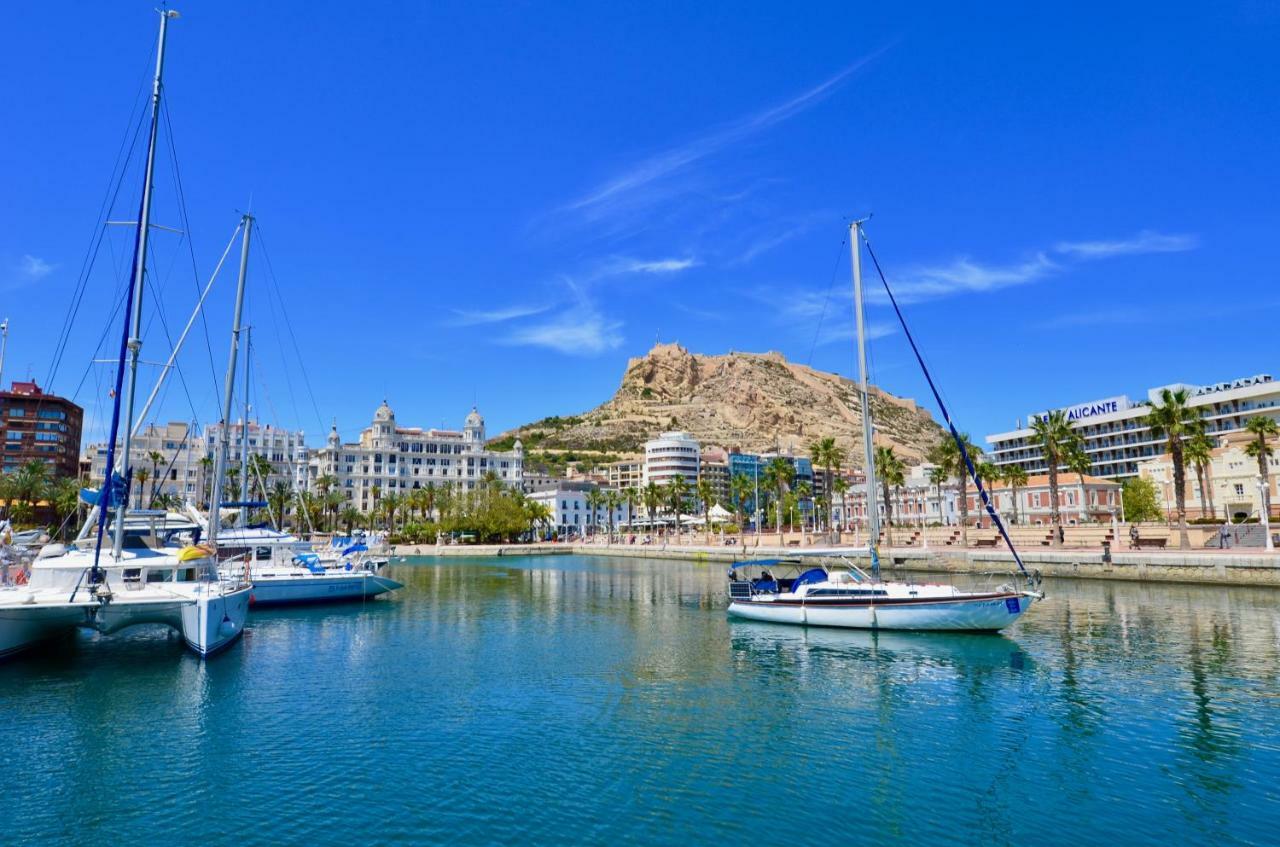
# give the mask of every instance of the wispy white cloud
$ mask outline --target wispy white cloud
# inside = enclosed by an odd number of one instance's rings
[[[591,308],[567,312],[548,322],[518,328],[502,339],[501,343],[517,346],[527,346],[542,347],[570,355],[595,355],[616,348],[622,344],[621,328],[623,323],[607,320]]]
[[[698,137],[686,144],[663,151],[638,162],[562,207],[561,211],[576,212],[590,219],[602,217],[625,205],[631,196],[659,181],[672,176],[728,146],[764,131],[796,115],[820,102],[851,75],[882,54],[883,48],[856,61],[822,82],[774,106],[738,119],[721,128]]]
[[[693,257],[646,260],[621,257],[612,259],[605,263],[596,275],[598,277],[637,273],[646,274],[666,274],[679,272],[696,266],[701,263]]]
[[[1038,253],[1025,260],[1008,264],[984,264],[963,256],[946,264],[919,267],[905,271],[892,284],[895,297],[901,303],[914,303],[962,293],[986,292],[1038,281],[1060,268],[1043,253]],[[867,299],[873,302],[886,302],[887,298],[879,286],[868,288]]]
[[[28,281],[37,281],[46,277],[53,272],[55,266],[41,258],[28,254],[24,254],[18,264],[19,274]]]
[[[744,265],[750,263],[759,256],[781,245],[803,233],[808,227],[804,224],[764,235],[755,240],[736,258],[730,261],[729,265]]]
[[[548,310],[549,305],[534,306],[514,305],[509,307],[484,311],[476,311],[453,309],[455,317],[450,321],[453,325],[464,326],[500,323],[540,314]]]
[[[1134,236],[1126,239],[1073,242],[1060,242],[1054,246],[1055,252],[1083,260],[1101,259],[1125,255],[1190,251],[1199,246],[1199,237],[1193,234],[1164,234],[1149,230],[1143,230]]]
[[[838,343],[854,344],[855,339],[855,332],[847,320],[833,323],[820,331],[815,340],[815,346],[823,346]],[[900,330],[896,324],[873,322],[866,325],[866,337],[869,342],[894,335]]]

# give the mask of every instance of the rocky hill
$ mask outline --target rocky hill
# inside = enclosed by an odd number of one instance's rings
[[[861,465],[860,403],[855,384],[844,377],[789,362],[779,353],[693,354],[677,344],[659,344],[643,357],[631,359],[614,398],[578,416],[545,418],[494,438],[499,445],[520,438],[528,450],[587,450],[621,455],[641,453],[643,443],[662,430],[685,430],[702,442],[756,452],[783,449],[802,456],[816,439],[833,435],[847,452],[853,465]],[[877,444],[892,445],[905,460],[915,463],[943,433],[934,419],[911,400],[899,398],[872,387],[871,400]]]

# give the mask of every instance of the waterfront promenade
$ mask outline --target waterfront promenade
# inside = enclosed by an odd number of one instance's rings
[[[1114,580],[1174,582],[1227,585],[1280,586],[1280,553],[1266,553],[1260,548],[1172,550],[1120,550],[1106,554],[1100,547],[1086,548],[1018,549],[1024,564],[1046,576]],[[399,545],[393,550],[395,556],[462,556],[467,557],[576,554],[728,563],[746,558],[777,557],[830,550],[832,556],[846,555],[851,561],[864,566],[868,563],[864,549],[850,543],[835,545],[753,545],[749,536],[747,546],[710,545],[695,543],[608,543],[604,542],[477,545]],[[905,571],[975,573],[1015,570],[1013,556],[1002,547],[963,548],[881,547],[882,565]]]

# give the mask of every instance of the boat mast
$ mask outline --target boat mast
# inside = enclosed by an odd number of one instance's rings
[[[154,163],[157,144],[159,112],[163,87],[162,79],[168,21],[179,13],[162,8],[159,12],[160,22],[153,86],[149,135],[142,196],[133,258],[133,314],[124,316],[130,327],[128,342],[129,367],[124,402],[125,419],[122,437],[122,454],[120,458],[124,478],[129,481],[134,405],[141,340],[142,309],[147,251],[154,177]],[[114,533],[113,554],[116,559],[120,558],[123,545],[124,527],[129,498],[127,494],[118,506]],[[109,505],[113,467],[109,463],[103,489],[106,494],[106,504],[99,503],[100,509]]]
[[[244,371],[244,412],[242,421],[241,444],[241,482],[240,499],[241,505],[238,517],[239,527],[247,526],[248,508],[245,504],[249,501],[249,493],[250,487],[249,480],[250,466],[248,450],[248,427],[250,407],[249,396],[250,364],[252,351],[251,326],[245,328],[246,342],[245,347],[246,351]]]
[[[872,422],[870,410],[869,385],[867,364],[865,322],[860,251],[861,219],[850,223],[850,234],[858,361],[860,380],[859,388],[864,448],[864,462],[866,482],[866,501],[868,524],[868,543],[872,553],[873,572],[878,576],[879,566],[875,549],[879,542],[880,530],[878,507],[876,500],[876,476]]]
[[[253,216],[247,213],[242,216],[243,233],[241,253],[228,366],[226,374],[222,420],[216,457],[209,516],[209,543],[215,545],[220,522],[221,492],[221,481],[226,470],[229,444],[229,423],[232,409],[235,375],[241,329],[241,325]]]

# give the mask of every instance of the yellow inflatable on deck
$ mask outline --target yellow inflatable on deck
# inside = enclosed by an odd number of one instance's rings
[[[177,557],[180,562],[186,562],[210,557],[215,553],[209,545],[201,545],[189,545],[182,548],[179,552]]]

